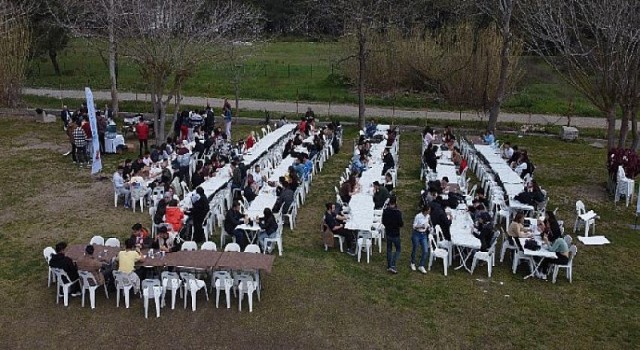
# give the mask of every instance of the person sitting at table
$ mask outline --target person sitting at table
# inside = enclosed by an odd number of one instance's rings
[[[387,140],[386,145],[387,147],[391,147],[394,143],[397,136],[397,129],[396,127],[392,127],[387,133],[386,138]]]
[[[143,163],[145,167],[151,167],[152,163],[153,165],[153,161],[151,158],[151,153],[147,151],[146,151],[143,156],[142,159],[142,163]]]
[[[495,137],[492,132],[491,130],[487,130],[484,135],[483,138],[484,143],[488,145],[493,145],[495,142]]]
[[[543,241],[548,247],[547,250],[556,253],[556,258],[554,259],[544,258],[541,264],[540,272],[535,276],[542,279],[546,279],[549,265],[553,264],[556,265],[566,265],[569,260],[569,255],[570,249],[563,236],[559,236],[552,240],[550,239],[550,235],[544,234],[546,235],[542,235]]]
[[[524,213],[518,212],[513,220],[510,224],[507,231],[508,235],[514,238],[528,238],[532,236],[531,232],[524,228]]]
[[[280,177],[280,190],[276,201],[272,209],[273,213],[279,213],[281,209],[283,214],[288,213],[290,207],[295,199],[295,194],[290,184],[285,181],[283,177]]]
[[[451,159],[455,166],[461,167],[460,166],[462,161],[462,157],[460,153],[460,151],[458,147],[454,147],[454,148],[451,154]]]
[[[284,178],[286,182],[291,189],[294,193],[297,189],[297,188],[300,183],[300,178],[297,173],[297,172],[293,166],[289,166],[288,171]]]
[[[436,154],[437,150],[437,146],[433,145],[428,145],[423,154],[423,161],[427,167],[433,171],[434,172],[436,172],[438,158]]]
[[[131,173],[134,174],[135,174],[141,171],[145,168],[145,164],[143,160],[143,156],[141,155],[132,163],[131,168]]]
[[[444,193],[448,193],[449,189],[448,188],[449,184],[449,180],[447,176],[443,176],[441,180],[441,188]]]
[[[514,153],[514,149],[511,146],[510,142],[504,142],[504,143],[501,148],[501,156],[503,159],[510,160]]]
[[[393,185],[393,177],[391,173],[389,172],[388,171],[385,175],[385,182],[384,186],[390,194],[392,192],[394,188]]]
[[[247,179],[245,188],[243,190],[243,195],[247,201],[247,202],[251,203],[256,198],[258,193],[260,189],[259,188],[254,180],[254,176],[252,173],[248,173],[250,174],[247,174]]]
[[[445,143],[447,143],[451,140],[455,140],[455,137],[452,129],[450,125],[447,125],[444,130],[442,135],[444,144]]]
[[[55,251],[56,253],[52,255],[49,261],[49,267],[54,268],[62,269],[67,274],[71,281],[62,281],[66,283],[77,280],[79,278],[78,269],[75,262],[70,258],[65,255],[65,251],[67,247],[67,242],[58,242],[55,247]],[[79,283],[74,283],[71,287],[70,292],[71,296],[80,296],[80,287]],[[57,292],[62,296],[62,289]]]
[[[450,229],[451,223],[451,219],[450,215],[445,212],[443,206],[438,202],[438,198],[442,198],[439,195],[436,199],[430,202],[431,211],[430,215],[432,226],[440,225],[443,235],[445,240],[451,241]]]
[[[254,167],[253,171],[250,171],[249,174],[251,174],[253,178],[253,180],[257,188],[258,189],[262,188],[263,185],[266,178],[262,173],[261,165],[257,164]]]
[[[113,182],[115,190],[118,195],[122,195],[125,197],[124,202],[125,208],[130,208],[131,202],[131,196],[130,185],[124,181],[123,175],[124,167],[122,166],[118,166],[117,171],[113,175]]]
[[[387,189],[385,187],[381,186],[380,182],[376,181],[373,183],[374,189],[373,199],[374,203],[374,209],[378,210],[383,208],[383,207],[385,203],[389,197],[389,193]]]
[[[298,155],[294,161],[293,166],[298,178],[300,179],[304,179],[305,175],[305,170],[304,159],[302,155]]]
[[[388,170],[393,169],[395,166],[395,161],[393,157],[390,152],[389,148],[385,148],[383,152],[383,161],[384,165],[381,174],[382,175],[386,174]]]
[[[132,160],[130,159],[125,159],[125,160],[122,166],[123,166],[123,169],[122,176],[125,181],[128,181],[130,178],[133,171],[132,168]]]
[[[480,240],[481,244],[480,251],[484,252],[488,251],[491,245],[491,241],[493,237],[493,222],[491,216],[488,212],[484,212],[480,214],[472,232],[474,236]]]
[[[125,250],[118,253],[116,260],[118,263],[118,271],[122,273],[131,281],[134,290],[134,294],[140,292],[140,277],[137,273],[142,273],[141,269],[136,272],[135,263],[145,261],[140,252],[140,248],[136,248],[135,239],[127,239],[125,242]]]
[[[277,234],[278,226],[275,216],[270,208],[265,208],[263,211],[263,217],[258,219],[258,224],[262,230],[259,234],[258,238],[258,242],[262,249],[268,253],[271,253],[273,247],[270,243],[268,246],[264,243],[265,238],[275,238]]]
[[[302,163],[304,167],[304,173],[303,180],[308,181],[313,171],[313,162],[308,158],[310,158],[308,154],[303,153],[302,156]]]
[[[511,157],[508,159],[507,163],[513,168],[515,167],[518,160],[520,159],[521,153],[518,146],[516,145],[515,145],[511,148],[513,149],[513,153]]]
[[[150,247],[151,243],[151,238],[148,229],[144,228],[141,223],[136,223],[131,227],[132,231],[130,238],[134,240],[137,247],[146,248]]]
[[[165,192],[165,195],[158,201],[153,218],[153,223],[157,225],[164,223],[164,217],[166,212],[167,204],[172,198],[168,198],[168,192]]]
[[[426,146],[424,147],[428,146],[433,143],[435,139],[433,129],[429,128],[431,127],[426,126],[423,131],[423,144]]]
[[[346,248],[346,253],[352,256],[355,256],[354,245],[355,235],[353,231],[345,229],[345,226],[342,222],[346,221],[346,218],[336,213],[336,207],[335,203],[330,202],[325,204],[326,210],[323,222],[326,226],[334,235],[338,235],[344,237],[344,241]]]
[[[210,209],[208,200],[202,187],[198,187],[195,194],[192,195],[191,199],[193,204],[191,209],[187,210],[186,214],[190,216],[193,226],[193,241],[200,243],[205,241],[205,236],[203,227],[205,218]]]
[[[360,153],[359,157],[355,159],[351,165],[351,171],[359,173],[363,173],[363,172],[367,171],[367,157],[364,153]]]
[[[108,264],[105,264],[95,258],[94,253],[95,249],[93,245],[87,245],[85,248],[85,254],[76,261],[77,268],[80,270],[86,271],[92,274],[96,281],[98,285],[104,285],[106,281],[111,274],[112,269],[110,268]]]
[[[238,201],[234,201],[231,209],[226,212],[224,223],[224,228],[227,234],[229,234],[235,237],[235,241],[244,251],[244,248],[247,244],[245,236],[244,231],[240,229],[236,229],[236,227],[244,222],[244,217],[240,210],[240,204]]]
[[[152,244],[151,248],[163,252],[173,252],[178,251],[180,247],[176,243],[176,239],[178,234],[174,232],[170,232],[166,226],[161,226],[158,228],[158,232]]]
[[[545,196],[535,180],[532,180],[527,186],[524,191],[515,196],[514,199],[522,203],[536,207],[545,200]]]
[[[351,198],[357,191],[357,178],[355,174],[351,174],[348,180],[343,183],[342,184],[339,190],[339,196],[343,203],[347,204],[350,202]]]
[[[184,214],[182,210],[178,205],[178,201],[175,199],[171,199],[168,204],[166,208],[165,215],[165,222],[171,226],[174,232],[179,232],[183,224]]]

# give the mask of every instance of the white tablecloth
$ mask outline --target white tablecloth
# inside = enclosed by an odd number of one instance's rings
[[[275,130],[268,134],[255,144],[243,157],[243,161],[246,165],[250,165],[260,158],[274,145],[283,137],[293,132],[296,128],[296,124],[286,124],[281,127]]]
[[[450,228],[451,240],[453,245],[466,248],[477,249],[481,249],[481,241],[472,234],[473,226],[473,222],[469,213],[465,210],[455,210],[451,212],[453,216],[452,220],[452,224]]]

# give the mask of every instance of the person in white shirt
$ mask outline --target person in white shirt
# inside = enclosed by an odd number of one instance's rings
[[[502,147],[501,155],[503,159],[505,159],[510,160],[513,155],[514,151],[509,142],[505,142]]]
[[[254,168],[254,171],[250,172],[253,177],[253,179],[258,188],[262,188],[264,181],[264,177],[262,174],[261,169],[259,164],[256,164]]]
[[[128,183],[125,183],[124,179],[122,175],[123,173],[124,167],[120,165],[117,170],[113,175],[113,182],[115,191],[119,195],[124,195],[125,199],[125,208],[129,208],[130,206],[131,194]]]
[[[423,133],[423,142],[425,147],[430,145],[434,140],[433,130],[430,128],[426,127]]]
[[[153,159],[152,161],[151,156],[149,152],[146,152],[144,155],[143,160],[142,160],[145,166],[150,168],[153,163]]]
[[[418,270],[423,274],[427,274],[425,267],[428,251],[428,235],[431,230],[430,217],[430,206],[426,205],[422,207],[421,212],[416,215],[413,222],[411,261],[411,270],[415,271],[416,269],[415,258],[418,245],[422,247],[422,252],[418,266]]]

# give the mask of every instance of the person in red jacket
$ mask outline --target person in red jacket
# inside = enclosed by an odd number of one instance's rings
[[[256,143],[255,136],[254,137],[255,133],[254,131],[251,131],[245,143],[246,149],[246,150],[250,150],[255,144]]]
[[[143,116],[140,116],[138,124],[136,126],[136,133],[138,137],[140,148],[140,150],[139,155],[142,156],[143,152],[143,144],[144,146],[145,152],[148,152],[148,145],[149,127],[144,120]]]

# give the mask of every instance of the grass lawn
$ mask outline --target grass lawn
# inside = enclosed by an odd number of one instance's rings
[[[524,269],[513,275],[509,263],[497,264],[492,279],[487,279],[485,270],[480,269],[472,276],[462,271],[452,271],[444,278],[440,262],[427,276],[409,272],[410,226],[422,185],[418,179],[420,138],[417,132],[404,132],[401,137],[398,197],[407,225],[402,234],[403,252],[399,262],[400,274],[392,276],[385,271],[385,255],[374,252],[370,265],[335,251],[323,252],[319,229],[324,203],[334,198],[333,189],[349,159],[355,129],[347,129],[343,150],[328,161],[323,172],[316,176],[306,203],[300,210],[296,230],[285,229],[283,257],[277,257],[273,272],[263,278],[265,288],[252,313],[216,308],[199,294],[198,311],[162,309],[161,318],[144,320],[142,302],[133,298],[131,309],[115,308],[114,294],[108,301],[98,290],[96,310],[81,308],[79,299],[73,297],[68,308],[55,304],[55,290],[46,287],[46,268],[41,250],[63,239],[71,243],[86,243],[95,234],[125,238],[131,225],[138,221],[148,225],[149,215],[113,207],[110,181],[93,181],[86,171],[71,166],[70,159],[60,155],[69,149],[59,126],[19,120],[0,119],[0,175],[3,179],[0,200],[0,301],[5,308],[0,315],[0,337],[7,348],[79,348],[175,346],[188,348],[246,348],[426,348],[634,348],[640,338],[639,293],[640,279],[634,257],[640,245],[636,233],[625,226],[633,221],[633,207],[615,206],[605,192],[604,151],[591,148],[586,143],[564,143],[549,137],[511,138],[511,142],[527,148],[536,165],[536,177],[551,196],[550,208],[559,207],[559,218],[564,220],[567,230],[572,231],[575,199],[580,199],[601,215],[596,231],[607,236],[613,244],[601,248],[579,245],[572,285],[561,276],[556,285],[538,280],[522,280]],[[105,176],[110,174],[119,160],[135,155],[105,156]],[[246,133],[251,127],[238,125],[236,135]]]
[[[251,53],[241,69],[240,97],[245,99],[319,101],[337,103],[357,103],[357,96],[352,88],[335,79],[341,74],[339,62],[342,56],[340,45],[334,42],[297,42],[271,42],[251,47]],[[574,106],[574,114],[581,116],[601,116],[594,106],[558,77],[556,73],[539,59],[526,57],[522,60],[525,73],[517,93],[505,100],[504,110],[511,112],[566,115],[571,100]],[[56,76],[48,59],[38,58],[30,63],[27,86],[71,89],[78,89],[89,85],[94,89],[108,90],[110,86],[107,67],[94,48],[81,39],[71,40],[69,47],[58,55],[63,76]],[[188,80],[184,88],[184,96],[230,97],[234,95],[234,77],[233,66],[226,57],[213,51],[210,61],[199,67],[196,77]],[[449,106],[443,101],[426,99],[424,94],[400,92],[367,94],[367,104],[422,109],[458,110],[456,106]],[[131,62],[123,58],[119,63],[119,90],[125,91],[148,92],[141,80],[138,70]]]

